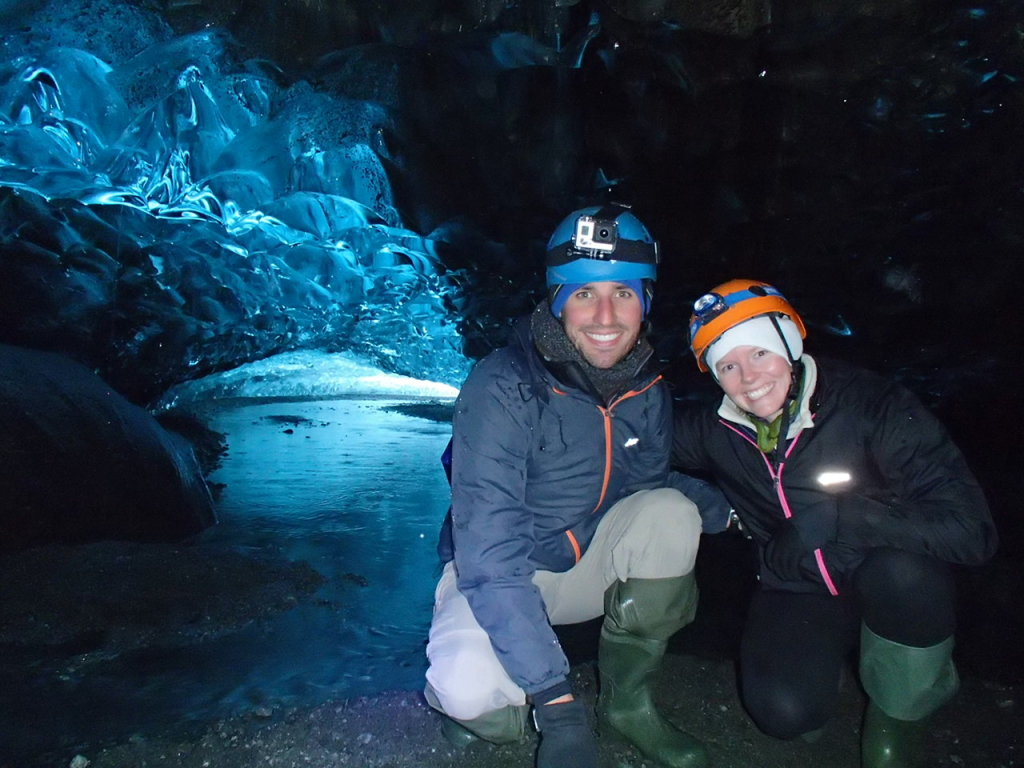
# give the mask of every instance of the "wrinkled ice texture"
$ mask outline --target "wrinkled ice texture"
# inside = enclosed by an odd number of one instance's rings
[[[457,385],[467,368],[448,297],[457,290],[458,276],[442,267],[435,240],[403,228],[375,143],[387,117],[378,105],[321,96],[303,82],[284,89],[258,72],[219,69],[225,57],[217,36],[200,34],[155,45],[116,69],[86,51],[66,48],[16,59],[0,71],[0,241],[8,252],[4,278],[45,287],[46,301],[21,294],[12,299],[11,318],[40,313],[54,334],[114,346],[94,356],[119,358],[124,366],[147,362],[162,385],[155,394],[176,382],[287,349],[320,345],[357,352],[384,369]]]

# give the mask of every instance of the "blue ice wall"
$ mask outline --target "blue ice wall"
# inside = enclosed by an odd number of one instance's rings
[[[403,226],[381,158],[380,134],[389,117],[381,104],[319,93],[303,80],[283,83],[265,62],[236,60],[228,36],[215,31],[176,36],[153,14],[108,3],[109,16],[92,19],[91,36],[74,35],[74,17],[37,15],[11,39],[23,47],[0,65],[0,328],[6,341],[67,352],[99,369],[121,391],[145,402],[172,384],[286,349],[313,347],[355,351],[389,370],[457,384],[467,370],[455,316],[460,275],[441,263],[442,236],[422,235]],[[134,32],[134,50],[124,52],[120,29]]]
[[[770,23],[740,33],[702,29],[673,13],[685,3],[669,3],[649,22],[588,2],[571,3],[554,26],[526,12],[545,3],[465,3],[459,13],[431,14],[441,3],[290,5],[266,0],[152,4],[90,0],[34,0],[0,5],[0,341],[72,353],[137,402],[150,402],[174,384],[285,350],[310,347],[353,351],[389,371],[458,385],[471,359],[502,343],[509,319],[527,310],[539,293],[542,244],[562,214],[583,204],[610,199],[632,204],[664,246],[651,330],[659,353],[689,375],[684,326],[689,302],[713,284],[742,274],[782,285],[813,328],[809,347],[898,375],[970,430],[980,414],[1014,407],[994,381],[1018,373],[1021,269],[1024,59],[1018,38],[1023,14],[1016,2],[822,5],[812,15],[777,3]]]

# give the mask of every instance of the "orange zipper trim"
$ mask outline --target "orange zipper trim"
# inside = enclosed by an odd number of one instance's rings
[[[661,381],[663,376],[659,374],[654,379],[641,389],[628,391],[615,400],[606,408],[600,405],[596,406],[602,415],[604,424],[605,442],[605,467],[599,499],[591,514],[595,513],[602,505],[606,497],[610,481],[613,464],[613,451],[611,414],[615,407],[626,400],[644,393]],[[568,394],[552,386],[553,391],[557,394]]]
[[[565,533],[574,552],[575,562],[579,563],[582,555],[581,548],[578,540],[571,530],[566,530]]]

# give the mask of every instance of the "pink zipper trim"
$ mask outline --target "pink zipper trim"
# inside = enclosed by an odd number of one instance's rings
[[[830,593],[834,596],[838,596],[839,592],[827,568],[821,548],[815,549],[814,554],[818,567],[820,573]]]
[[[764,461],[771,477],[783,512],[787,519],[792,518],[792,512],[782,484],[782,474],[786,464],[785,460],[781,462],[777,473],[768,458],[760,449],[755,441],[742,431],[727,421],[720,419],[722,424],[753,445]],[[814,551],[815,560],[820,574],[829,592],[834,596],[839,596],[839,591],[830,574],[821,549],[817,547]],[[784,459],[788,459],[804,432],[800,432],[793,440],[784,454]]]

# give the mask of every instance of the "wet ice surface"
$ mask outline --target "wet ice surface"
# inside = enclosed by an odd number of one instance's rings
[[[186,730],[218,719],[242,716],[275,717],[289,709],[387,691],[420,690],[425,669],[425,643],[438,567],[436,535],[448,504],[448,486],[439,460],[450,435],[450,402],[435,403],[409,396],[375,398],[362,395],[343,399],[292,401],[219,401],[205,408],[212,427],[227,434],[228,452],[210,481],[224,485],[218,501],[219,524],[183,546],[188,553],[199,549],[212,572],[195,574],[172,605],[186,611],[184,618],[167,617],[166,627],[200,627],[187,639],[164,635],[144,644],[116,644],[110,637],[119,633],[164,620],[151,615],[122,619],[117,597],[97,605],[111,612],[106,628],[49,650],[40,644],[4,646],[0,675],[0,764],[52,765],[32,758],[155,733]],[[325,579],[312,595],[307,595],[258,562],[306,561]],[[242,618],[215,615],[208,631],[202,614],[189,618],[205,600],[199,591],[229,589]],[[294,589],[294,608],[258,611],[251,601],[267,588],[266,596],[280,597],[280,589]],[[255,586],[243,588],[234,552],[253,557]],[[73,574],[96,561],[72,548],[66,570]],[[99,569],[125,575],[126,564],[101,559]],[[234,581],[214,572],[220,563],[234,575]],[[404,409],[430,413],[434,418],[411,417]]]
[[[229,453],[211,480],[226,484],[218,506],[221,522],[206,535],[209,543],[277,552],[291,560],[306,560],[328,580],[313,602],[277,617],[265,634],[249,639],[242,663],[235,651],[223,660],[229,687],[222,700],[242,706],[254,700],[295,703],[421,686],[425,668],[424,647],[438,565],[436,550],[437,532],[448,505],[448,487],[439,460],[450,434],[450,425],[389,410],[400,400],[339,400],[253,404],[219,410],[210,425],[228,435]]]

